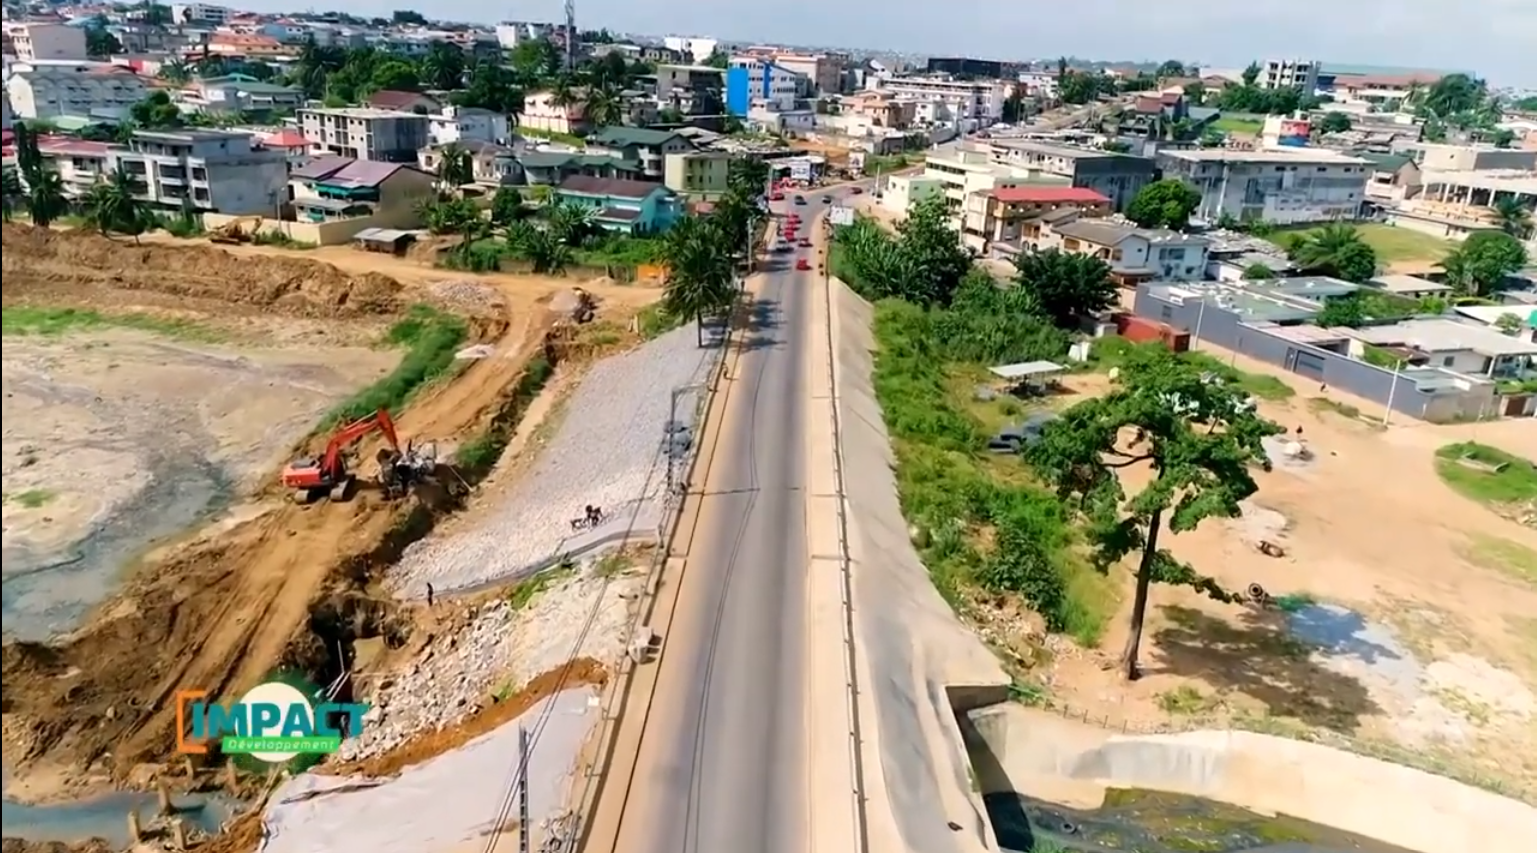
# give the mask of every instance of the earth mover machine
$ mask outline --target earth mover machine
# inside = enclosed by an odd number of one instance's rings
[[[387,444],[375,454],[379,467],[378,482],[387,500],[403,497],[413,485],[429,478],[436,468],[435,452],[421,452],[409,446],[402,452],[393,421],[386,410],[380,409],[375,413],[340,427],[329,440],[322,456],[296,459],[283,470],[281,484],[293,490],[295,502],[310,503],[326,497],[333,501],[347,501],[355,491],[356,475],[349,468],[347,458],[349,447],[376,430],[383,435]]]

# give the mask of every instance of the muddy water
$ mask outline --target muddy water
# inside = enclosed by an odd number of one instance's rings
[[[1089,810],[1076,809],[1016,793],[989,794],[983,797],[1001,849],[1029,853],[1068,851],[1075,853],[1239,853],[1243,851],[1273,851],[1277,853],[1408,853],[1412,852],[1336,829],[1285,816],[1270,817],[1213,800],[1177,794],[1131,789],[1110,789],[1101,808]]]
[[[119,793],[92,800],[49,806],[26,806],[7,801],[0,805],[4,837],[34,841],[53,841],[72,843],[100,836],[119,849],[129,846],[127,815],[131,810],[138,813],[141,826],[148,827],[157,810],[157,797],[153,794]],[[179,797],[174,799],[173,806],[180,810],[182,820],[209,833],[217,832],[222,823],[234,813],[230,803],[220,798]]]

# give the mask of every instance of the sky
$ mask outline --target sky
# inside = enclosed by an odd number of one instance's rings
[[[1537,0],[1168,0],[1159,4],[1120,0],[1071,0],[1067,2],[1004,0],[668,0],[577,0],[578,27],[660,35],[695,35],[731,40],[820,45],[995,59],[1021,59],[1065,55],[1108,60],[1178,59],[1235,68],[1258,58],[1306,58],[1324,62],[1471,70],[1498,86],[1537,87]],[[562,17],[563,0],[528,0],[502,5],[476,0],[424,0],[413,8],[430,18],[483,22],[505,19],[554,21]],[[364,0],[228,0],[232,6],[262,11],[328,9],[380,17],[412,5]]]

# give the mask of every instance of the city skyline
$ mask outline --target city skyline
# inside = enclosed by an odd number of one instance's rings
[[[943,22],[924,14],[938,7],[909,0],[882,3],[854,0],[833,4],[810,0],[726,6],[684,0],[656,7],[597,0],[581,0],[577,6],[580,27],[650,34],[696,35],[736,41],[838,45],[861,50],[1015,59],[1059,55],[1128,61],[1182,59],[1235,67],[1257,58],[1304,58],[1324,62],[1471,70],[1498,86],[1537,86],[1537,2],[1526,0],[1468,0],[1451,15],[1422,0],[1353,0],[1347,13],[1327,0],[1258,0],[1236,5],[1220,0],[1185,0],[1177,15],[1128,17],[1127,11],[1144,11],[1123,0],[1077,0],[1070,8],[971,4],[943,6]],[[429,17],[478,23],[506,20],[557,21],[562,17],[562,0],[536,0],[492,13],[484,4],[444,0],[416,9]],[[382,17],[412,5],[371,0],[323,0],[312,7]],[[298,11],[295,0],[251,0],[242,7],[261,12]],[[1109,27],[1092,26],[1097,21],[1116,24]]]

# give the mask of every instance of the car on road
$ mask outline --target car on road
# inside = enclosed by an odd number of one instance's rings
[[[823,204],[830,204],[832,201],[832,197],[824,195],[821,200]]]
[[[850,190],[852,194],[858,195],[863,193],[863,188],[858,186],[854,186]]]
[[[812,244],[811,240],[807,237],[801,237],[798,242],[799,247],[804,248],[811,248]]]
[[[809,260],[805,258],[801,258],[797,260],[796,267],[797,271],[809,271],[811,267]]]
[[[785,197],[783,193],[779,192],[774,192],[769,196],[770,200],[776,202],[783,201]]]
[[[805,205],[806,203],[804,196],[798,195],[794,197],[794,203],[797,205]]]

